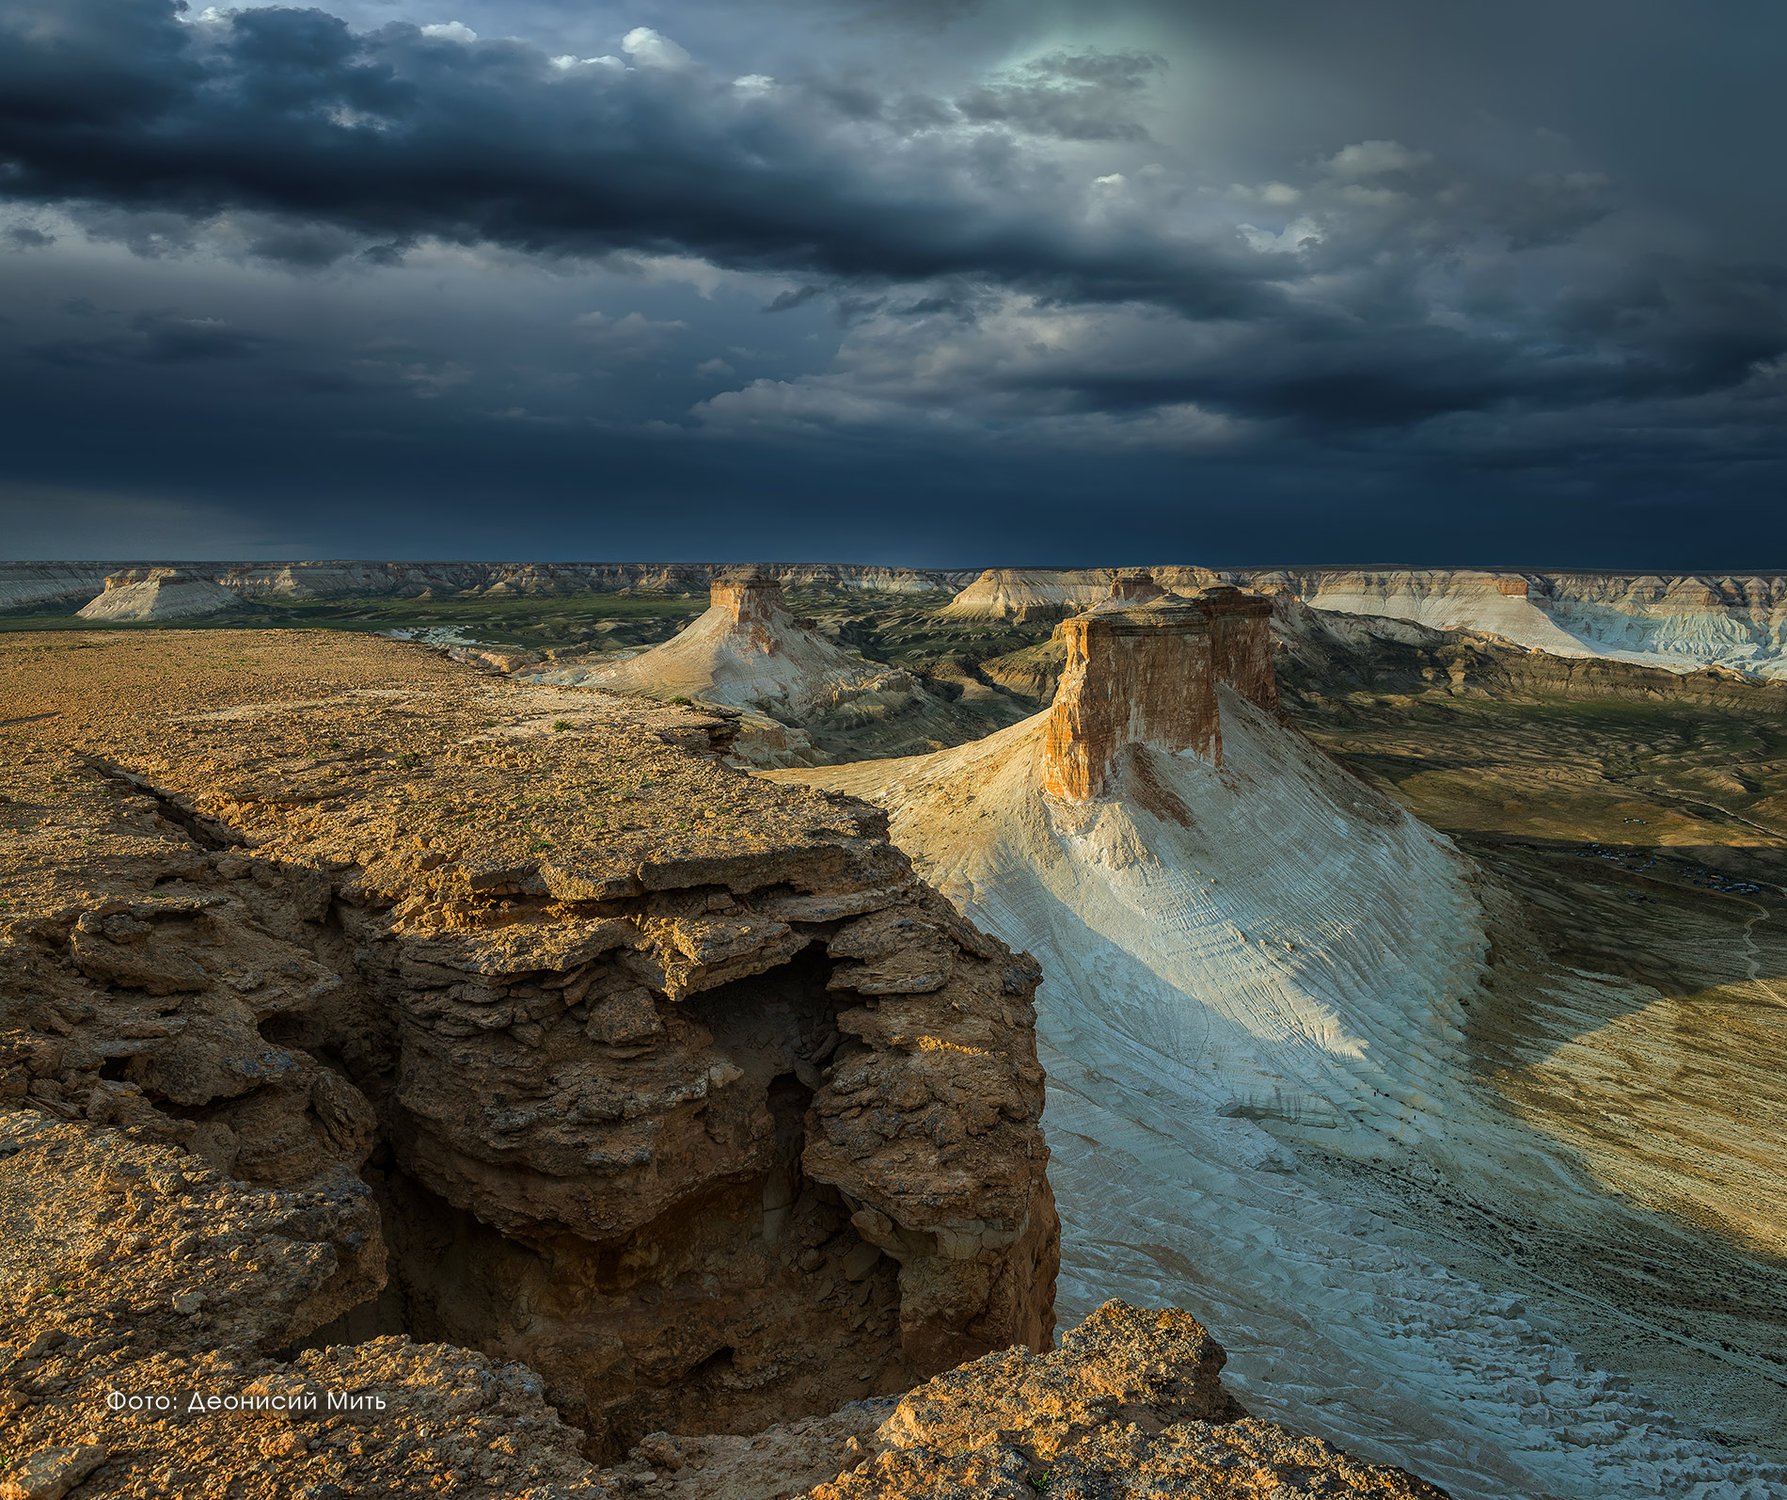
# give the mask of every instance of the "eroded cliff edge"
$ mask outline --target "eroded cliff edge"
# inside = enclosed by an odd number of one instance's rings
[[[707,754],[720,722],[498,682],[385,642],[182,635],[177,642],[37,640],[12,648],[5,818],[12,838],[0,918],[0,1098],[76,1127],[83,1152],[103,1128],[177,1148],[179,1169],[212,1196],[257,1193],[284,1224],[279,1296],[241,1316],[205,1284],[206,1229],[175,1237],[174,1281],[190,1274],[194,1296],[130,1309],[192,1349],[222,1345],[264,1354],[400,1331],[527,1361],[599,1458],[654,1430],[747,1431],[851,1397],[893,1391],[989,1349],[1050,1343],[1057,1228],[1045,1174],[1029,963],[970,927],[916,877],[865,807],[752,782]],[[48,1256],[37,1296],[88,1274]],[[107,1263],[104,1243],[66,1247],[84,1268]]]
[[[878,1497],[1346,1494],[1433,1497],[1437,1490],[1244,1414],[1220,1386],[1221,1348],[1186,1314],[1109,1306],[1049,1353],[1057,1248],[1033,1037],[1035,966],[975,930],[919,880],[865,806],[749,780],[719,763],[724,721],[507,683],[394,644],[290,634],[15,638],[0,652],[0,1224],[0,1497],[387,1495],[862,1500]],[[171,1411],[113,1411],[109,1396],[175,1398]],[[188,1412],[192,1392],[246,1408]]]

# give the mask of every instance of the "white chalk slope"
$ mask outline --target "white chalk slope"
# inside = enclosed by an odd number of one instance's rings
[[[112,622],[174,620],[203,617],[238,608],[241,603],[231,591],[206,578],[154,570],[145,578],[108,584],[104,592],[77,611],[78,618]]]
[[[1566,657],[1601,657],[1687,672],[1715,664],[1765,676],[1787,676],[1787,617],[1772,598],[1764,580],[1749,580],[1751,597],[1730,605],[1705,603],[1706,583],[1694,578],[1577,579],[1540,577],[1532,597],[1500,594],[1493,576],[1459,571],[1433,570],[1375,574],[1337,573],[1316,575],[1306,602],[1323,611],[1404,619],[1439,629],[1487,632],[1531,648]]]
[[[864,694],[878,692],[910,695],[916,685],[910,674],[863,660],[815,631],[798,626],[785,610],[774,608],[767,624],[740,624],[726,608],[715,605],[668,642],[606,666],[540,674],[542,680],[664,697],[682,696],[730,706],[755,707],[772,714],[813,712]]]
[[[1411,621],[1437,629],[1487,632],[1520,644],[1563,656],[1608,655],[1610,650],[1561,628],[1528,597],[1502,595],[1491,580],[1479,575],[1432,572],[1365,577],[1343,575],[1322,579],[1320,588],[1306,600],[1314,608],[1339,613],[1383,616]]]
[[[1061,1314],[1069,1322],[1108,1296],[1192,1307],[1230,1347],[1234,1377],[1254,1407],[1410,1468],[1464,1496],[1765,1496],[1786,1480],[1703,1440],[1564,1346],[1527,1286],[1466,1275],[1422,1217],[1387,1212],[1372,1181],[1416,1181],[1424,1203],[1450,1184],[1521,1219],[1568,1216],[1575,1183],[1566,1171],[1464,1084],[1463,1007],[1479,984],[1488,944],[1470,866],[1449,844],[1224,687],[1222,769],[1191,755],[1140,750],[1110,800],[1073,807],[1040,791],[1041,715],[973,745],[922,757],[796,773],[887,806],[895,839],[978,922],[1043,963],[1038,1040],[1050,1087],[1046,1124],[1064,1227]]]

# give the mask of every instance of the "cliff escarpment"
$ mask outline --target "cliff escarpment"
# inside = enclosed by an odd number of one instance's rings
[[[103,589],[147,582],[158,572],[174,571],[224,590],[239,601],[272,603],[311,600],[548,597],[596,593],[698,595],[727,570],[726,563],[552,563],[464,561],[404,562],[309,560],[296,562],[0,562],[0,610],[83,605],[102,596]],[[906,595],[918,601],[952,593],[970,581],[972,572],[844,564],[776,564],[771,571],[785,586],[823,593]]]
[[[1176,592],[1192,593],[1210,583],[1227,582],[1270,596],[1288,596],[1326,612],[1396,619],[1435,629],[1492,634],[1522,647],[1568,658],[1605,658],[1681,671],[1717,666],[1767,678],[1787,674],[1787,575],[1777,573],[1725,574],[1660,574],[1431,568],[1360,569],[1329,567],[1225,570],[1156,567],[1155,579]],[[1110,586],[1112,570],[993,569],[985,572],[938,612],[942,619],[1018,621],[1056,619],[1096,604]]]
[[[442,1360],[409,1338],[470,1349],[537,1370],[552,1410],[584,1430],[587,1455],[614,1458],[650,1431],[742,1432],[908,1385],[990,1349],[1050,1343],[1057,1230],[1045,1170],[1033,1033],[1034,965],[972,928],[914,875],[869,808],[752,781],[718,762],[723,720],[495,681],[394,643],[273,634],[181,635],[178,651],[141,634],[8,641],[0,921],[0,1097],[15,1138],[0,1160],[10,1220],[32,1228],[1,1260],[9,1293],[1,1341],[23,1347],[73,1309],[102,1323],[62,1333],[108,1343],[89,1378],[127,1382],[147,1369],[300,1371],[363,1357],[384,1370]],[[13,1382],[7,1425],[56,1419]]]

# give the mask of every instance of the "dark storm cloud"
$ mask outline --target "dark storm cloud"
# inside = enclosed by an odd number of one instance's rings
[[[555,66],[541,50],[518,42],[462,42],[398,24],[362,35],[321,10],[253,10],[216,27],[181,24],[173,0],[25,0],[0,27],[0,188],[17,201],[86,203],[198,220],[242,209],[386,240],[421,235],[550,255],[636,250],[687,250],[732,266],[819,271],[833,276],[915,279],[965,271],[1090,299],[1150,298],[1202,317],[1256,314],[1272,305],[1271,270],[1229,249],[1128,227],[1121,236],[1086,230],[1039,206],[1032,164],[988,141],[968,157],[917,137],[896,152],[856,149],[828,127],[807,90],[747,91],[692,67]],[[290,230],[281,259],[317,258],[330,248]],[[1101,92],[1099,82],[1069,79],[1068,95]],[[1027,104],[1040,128],[1046,109]]]
[[[700,0],[628,10],[567,0],[337,0],[344,13],[272,8],[182,20],[168,0],[14,0],[0,9],[0,191],[18,215],[0,228],[0,404],[9,414],[0,537],[24,536],[7,494],[98,496],[142,496],[146,515],[283,514],[287,552],[707,553],[780,551],[924,561],[1071,561],[1093,496],[1119,555],[1725,563],[1787,562],[1787,216],[1770,177],[1782,111],[1765,78],[1787,22],[1754,6],[1719,23],[1660,0],[1333,5],[1324,0]],[[673,41],[627,28],[669,15]]]
[[[107,336],[60,339],[32,346],[26,351],[29,356],[44,363],[71,367],[112,364],[175,365],[248,359],[275,347],[277,340],[213,320],[144,313],[133,319],[128,328]]]
[[[1023,64],[1010,76],[984,85],[961,96],[955,103],[965,120],[1003,124],[1034,134],[1081,141],[1140,140],[1148,138],[1145,127],[1129,115],[1128,103],[1167,67],[1164,59],[1151,54],[1131,53],[1114,54],[1055,52]]]
[[[1610,402],[1692,397],[1741,387],[1787,349],[1787,267],[1693,266],[1658,258],[1624,282],[1578,289],[1559,299],[1545,321],[1519,337],[1486,337],[1441,326],[1385,303],[1360,298],[1348,315],[1332,313],[1261,325],[1214,352],[1187,359],[1182,367],[1128,373],[1066,372],[1058,383],[1036,376],[1034,385],[1056,384],[1085,409],[1136,408],[1188,401],[1244,417],[1295,421],[1313,426],[1404,426],[1448,412],[1555,411]],[[1361,334],[1352,317],[1374,311],[1370,335]]]
[[[1347,147],[1325,165],[1330,199],[1368,205],[1292,256],[1246,253],[1222,237],[1162,233],[1144,208],[1103,226],[1075,219],[1053,179],[1000,139],[909,136],[890,162],[828,129],[827,107],[857,119],[911,108],[868,89],[747,90],[692,66],[559,65],[525,43],[463,41],[399,24],[362,34],[320,10],[238,12],[221,25],[184,25],[168,0],[58,0],[15,8],[0,61],[0,154],[14,199],[74,203],[82,226],[148,255],[188,251],[208,218],[230,210],[262,216],[248,253],[298,268],[320,268],[359,252],[394,260],[419,236],[492,243],[547,256],[655,249],[693,252],[732,266],[803,270],[834,278],[916,282],[965,273],[1069,301],[1151,301],[1193,317],[1251,321],[1260,335],[1176,379],[1089,377],[1077,387],[1082,403],[1196,400],[1242,415],[1375,424],[1416,422],[1439,412],[1524,403],[1540,407],[1734,383],[1783,348],[1780,286],[1754,274],[1741,294],[1718,293],[1719,267],[1682,270],[1661,306],[1618,327],[1592,325],[1593,292],[1515,338],[1434,328],[1425,304],[1399,308],[1369,289],[1287,301],[1279,283],[1377,261],[1402,282],[1487,229],[1516,251],[1562,243],[1605,213],[1604,182],[1588,173],[1449,179],[1429,155],[1383,140]],[[1120,108],[1166,68],[1155,54],[1054,50],[1016,68],[957,101],[963,119],[1068,139],[1125,139],[1141,133]],[[783,312],[829,290],[819,281],[776,295],[769,308]],[[846,322],[879,304],[845,299]]]

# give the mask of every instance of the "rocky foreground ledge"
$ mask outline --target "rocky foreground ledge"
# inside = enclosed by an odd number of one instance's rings
[[[1240,1414],[1216,1382],[1221,1351],[1186,1317],[1110,1307],[1046,1355],[1057,1266],[1033,1033],[1035,966],[973,928],[918,879],[865,806],[749,779],[719,763],[728,725],[693,714],[502,682],[394,643],[333,635],[188,633],[10,638],[0,651],[0,1496],[660,1495],[711,1496],[1435,1494]]]

